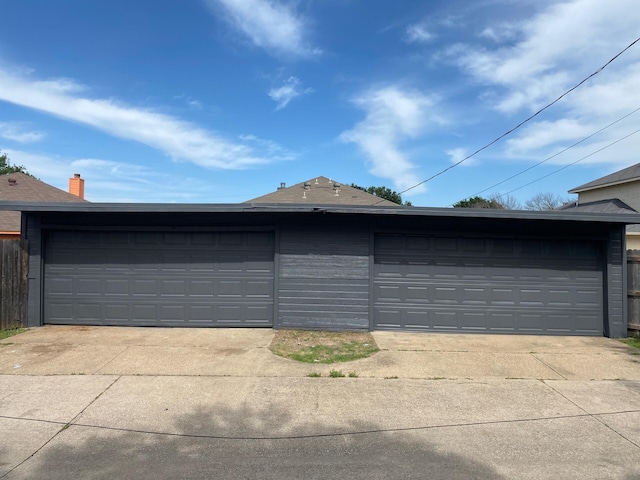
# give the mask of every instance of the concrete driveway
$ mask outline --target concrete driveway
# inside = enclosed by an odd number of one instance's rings
[[[374,336],[382,351],[370,358],[338,366],[302,365],[272,356],[267,348],[274,333],[270,330],[149,329],[105,327],[41,327],[2,342],[0,358],[0,479],[54,478],[322,478],[367,479],[436,478],[640,478],[640,356],[618,341],[602,338],[435,335],[375,332]],[[358,372],[359,378],[306,378],[311,371],[327,372],[332,368]]]

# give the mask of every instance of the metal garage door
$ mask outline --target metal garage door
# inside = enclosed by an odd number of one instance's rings
[[[273,232],[89,232],[51,231],[47,238],[45,254],[44,293],[44,321],[49,324],[189,326],[271,326],[273,322],[274,258]]]
[[[601,248],[597,242],[502,238],[481,238],[379,234],[375,240],[374,293],[374,323],[376,329],[395,329],[467,332],[578,335],[603,335],[603,264]]]

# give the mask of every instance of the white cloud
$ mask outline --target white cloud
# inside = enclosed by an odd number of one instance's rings
[[[245,35],[257,46],[273,54],[281,54],[307,57],[320,54],[321,50],[310,45],[306,39],[308,28],[307,21],[300,16],[296,15],[292,8],[273,0],[207,0],[208,5],[215,11],[215,6],[221,6],[226,13],[229,21],[234,27]]]
[[[526,19],[507,25],[488,25],[481,36],[501,41],[513,34],[516,40],[508,45],[497,45],[493,48],[459,44],[449,48],[448,54],[460,68],[473,77],[474,83],[486,86],[480,97],[498,112],[509,115],[511,121],[538,110],[600,67],[637,37],[640,13],[635,0],[618,0],[614,2],[603,2],[599,0],[570,0],[542,6],[538,13]],[[640,44],[624,53],[604,70],[547,110],[542,115],[514,133],[502,145],[506,158],[541,160],[582,139],[640,106]],[[628,125],[620,124],[553,159],[548,163],[565,164],[575,161],[629,133]],[[587,159],[583,163],[613,163],[624,166],[638,161],[637,153],[640,149],[640,134]]]
[[[37,142],[43,139],[46,135],[42,132],[36,131],[26,129],[24,124],[16,122],[0,122],[0,137],[2,138],[20,143],[30,143]]]
[[[450,159],[451,163],[455,164],[466,158],[469,154],[467,150],[463,148],[454,148],[448,150],[445,152]],[[459,165],[467,167],[475,165],[475,159],[471,158],[466,160]]]
[[[553,5],[532,18],[512,28],[521,30],[523,38],[512,46],[486,50],[467,45],[454,48],[451,53],[457,56],[458,65],[484,84],[503,87],[506,93],[496,106],[500,111],[511,113],[524,108],[534,111],[542,104],[556,97],[570,86],[594,70],[637,37],[637,26],[640,22],[640,10],[634,0],[619,0],[615,2],[603,2],[599,0],[574,0]],[[626,58],[638,57],[637,53],[629,51]]]
[[[98,99],[78,95],[79,91],[66,79],[61,85],[54,81],[36,81],[3,71],[0,67],[0,100],[45,112],[61,118],[90,126],[114,136],[139,142],[161,151],[175,160],[189,161],[202,167],[228,169],[243,169],[277,160],[263,155],[247,144],[228,140],[219,135],[172,116],[126,105],[110,99]]]
[[[13,164],[25,165],[27,171],[41,180],[62,190],[67,191],[69,178],[75,173],[80,173],[85,180],[85,195],[87,200],[94,202],[162,202],[166,203],[181,202],[207,202],[219,200],[212,192],[225,192],[225,186],[217,186],[210,179],[192,177],[163,172],[156,169],[133,163],[91,158],[71,159],[17,150],[5,150]],[[235,201],[242,201],[243,192],[238,192],[236,197],[222,195],[226,202],[231,197]]]
[[[313,92],[313,88],[303,88],[302,82],[298,78],[291,76],[280,87],[271,89],[268,93],[269,97],[277,103],[276,110],[279,110],[286,107],[290,101],[305,94]]]
[[[425,25],[421,23],[417,23],[419,24],[414,24],[407,27],[405,33],[405,41],[408,43],[425,43],[431,41],[435,38],[435,35],[429,31]]]
[[[489,39],[497,43],[502,43],[502,42],[515,39],[521,32],[518,24],[506,23],[487,27],[482,30],[479,35],[480,37]]]
[[[395,86],[371,89],[353,100],[354,104],[366,113],[366,118],[352,128],[340,135],[341,140],[355,144],[360,148],[371,163],[370,172],[374,175],[392,180],[396,188],[403,190],[412,186],[419,182],[420,178],[414,173],[416,168],[401,149],[401,141],[418,137],[431,122],[440,122],[431,110],[434,104],[433,99],[419,92]],[[417,187],[412,193],[424,191],[424,187]]]

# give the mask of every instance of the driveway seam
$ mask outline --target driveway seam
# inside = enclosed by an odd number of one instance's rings
[[[99,374],[99,372],[112,362],[131,348],[133,346],[127,346],[125,349],[118,353],[101,366],[96,369],[92,374],[93,375]]]
[[[554,372],[562,378],[562,379],[567,380],[567,378],[549,364],[538,357],[537,358],[536,354],[530,353],[530,355],[548,368]]]
[[[579,414],[573,414],[515,419],[477,421],[457,423],[427,425],[408,427],[386,428],[367,430],[329,432],[325,433],[275,436],[240,436],[197,434],[156,431],[80,423],[74,423],[73,426],[99,430],[104,430],[149,435],[188,438],[196,438],[226,440],[250,440],[263,441],[302,439],[376,434],[381,433],[391,433],[453,428],[508,424],[586,418],[596,415],[622,415],[632,413],[640,413],[640,409],[591,414],[587,412]],[[0,418],[55,424],[66,426],[71,424],[65,422],[15,417],[0,415]],[[63,427],[54,437],[66,428]]]
[[[552,386],[548,384],[543,380],[543,383],[549,388],[582,411],[588,416],[592,418],[602,425],[609,429],[620,437],[636,447],[636,448],[640,449],[640,445],[624,435],[608,424],[598,416],[603,414],[592,414],[584,408],[569,398],[561,392]]]
[[[67,423],[59,422],[64,425],[50,438],[27,457],[5,473],[0,478],[1,479],[6,477],[37,454],[46,446],[65,430],[77,419],[95,402],[108,390],[122,377],[119,376],[92,400],[78,413]],[[47,422],[50,423],[59,423],[57,422]],[[3,418],[9,418],[8,416]]]

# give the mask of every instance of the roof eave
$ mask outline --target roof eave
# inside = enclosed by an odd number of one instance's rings
[[[0,202],[0,210],[19,211],[31,213],[136,213],[146,214],[161,213],[274,213],[281,214],[308,213],[411,216],[420,217],[510,219],[552,221],[598,222],[626,224],[640,224],[640,214],[629,213],[621,214],[612,214],[564,211],[560,210],[543,212],[537,211],[451,208],[429,207],[348,206],[292,204],[252,204],[248,203],[232,204],[175,204],[141,203],[136,204],[124,203],[71,203],[67,202],[51,203],[27,202]]]
[[[615,186],[633,182],[640,181],[640,177],[636,177],[628,179],[596,185],[586,187],[584,186],[580,186],[568,191],[568,193],[577,194],[588,191],[593,190]]]

